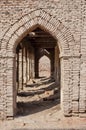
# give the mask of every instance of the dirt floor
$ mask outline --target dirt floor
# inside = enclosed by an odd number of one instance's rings
[[[15,116],[14,120],[1,121],[0,124],[0,130],[47,130],[57,130],[61,129],[64,130],[70,129],[74,130],[78,129],[82,130],[84,129],[86,130],[86,119],[82,118],[74,117],[65,117],[64,118],[63,113],[60,108],[60,91],[59,86],[55,83],[54,79],[46,78],[40,78],[38,79],[29,81],[27,86],[26,86],[22,92],[21,89],[18,93],[17,100],[17,106],[18,108],[16,118]]]

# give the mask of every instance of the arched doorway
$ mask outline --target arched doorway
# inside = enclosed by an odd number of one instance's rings
[[[1,50],[3,50],[3,45],[4,47],[4,52],[3,57],[5,54],[7,60],[4,59],[6,62],[3,61],[5,66],[6,66],[6,75],[3,75],[3,79],[6,78],[6,82],[4,83],[3,84],[7,95],[8,95],[4,103],[6,104],[6,113],[4,108],[4,118],[7,117],[12,117],[15,115],[16,105],[16,75],[15,77],[16,73],[15,67],[16,65],[16,52],[15,52],[17,47],[20,42],[28,33],[32,31],[38,27],[40,27],[47,32],[48,32],[58,41],[59,55],[60,59],[61,75],[60,79],[61,79],[60,85],[61,89],[61,108],[63,111],[65,116],[66,115],[70,115],[71,112],[72,114],[72,108],[71,106],[72,102],[71,97],[72,93],[71,86],[72,78],[70,79],[72,71],[72,58],[73,54],[72,53],[73,51],[74,41],[73,37],[68,28],[67,28],[59,21],[57,17],[53,17],[53,16],[48,14],[48,13],[43,10],[37,9],[39,10],[31,11],[33,12],[29,12],[32,17],[28,17],[28,14],[24,16],[11,26],[7,31],[2,40],[1,45]],[[68,63],[68,69],[67,71],[66,67]],[[40,10],[42,12],[42,16],[40,12]],[[1,65],[4,70],[2,63]],[[33,18],[33,13],[34,11],[34,16]],[[51,20],[51,21],[48,20],[52,19]],[[4,41],[5,38],[5,43]],[[67,108],[66,106],[67,103]],[[10,114],[9,112],[10,109]],[[46,16],[47,14],[47,18]],[[10,82],[9,80],[10,78]],[[37,14],[39,15],[36,15]],[[45,17],[42,17],[43,16]],[[54,22],[55,21],[57,22]]]
[[[16,49],[16,81],[17,95],[17,99],[15,103],[17,103],[18,113],[19,114],[31,114],[29,109],[30,107],[34,108],[32,111],[35,112],[35,106],[34,106],[33,102],[35,102],[35,105],[39,103],[40,105],[40,107],[44,105],[46,107],[41,108],[43,109],[41,110],[47,109],[46,106],[44,104],[47,100],[47,106],[53,107],[55,105],[59,105],[60,101],[60,78],[56,78],[59,77],[60,77],[60,69],[59,65],[60,67],[59,61],[60,63],[59,56],[59,51],[57,41],[51,34],[43,29],[39,26],[37,26],[37,27],[26,35],[20,42],[17,46]],[[36,107],[37,111],[41,111],[40,110],[39,106],[38,108]],[[40,58],[42,55],[44,57],[42,58],[44,59]],[[44,56],[45,54],[49,57]],[[30,96],[34,95],[33,96],[33,97]],[[44,63],[44,67],[43,65]],[[31,107],[30,105],[31,103]]]

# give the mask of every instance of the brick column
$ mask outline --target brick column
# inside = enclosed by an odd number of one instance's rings
[[[52,56],[51,60],[50,64],[51,62],[51,77],[54,77],[54,65],[55,61],[54,63],[54,57]]]
[[[29,72],[29,65],[30,67],[29,60],[29,52],[28,50],[27,57],[27,81],[31,80],[30,79]]]
[[[19,52],[17,52],[16,57],[16,79],[17,91],[18,93],[19,85]]]
[[[0,57],[0,119],[6,119],[7,115],[7,103],[6,105],[7,99],[7,74],[6,76],[7,72],[6,74],[7,62],[7,58],[5,57]]]
[[[30,70],[31,72],[31,66],[30,68],[31,64],[30,53],[29,51],[29,58],[28,56],[29,61],[28,59],[29,64],[28,68],[29,66],[28,70],[29,68],[29,74],[28,72],[29,78],[30,81],[31,77],[30,72],[31,74]]]
[[[79,114],[79,100],[80,96],[79,98],[80,94],[80,57],[73,57],[73,61],[72,59],[73,63],[73,68],[72,73],[72,77],[71,77],[73,81],[72,84],[71,88],[72,87],[73,88],[72,97],[71,96],[72,100],[72,109],[73,115],[75,115]]]
[[[31,69],[32,73],[32,77],[33,79],[35,74],[34,71],[34,51],[32,51],[32,58],[31,56],[32,62],[31,61],[32,66],[31,64],[32,68]]]
[[[39,76],[39,62],[37,57],[35,57],[35,78],[38,78]]]
[[[27,86],[26,85],[26,50],[27,49],[23,48],[23,87]]]
[[[22,88],[21,88],[23,91],[23,86],[24,78],[23,80],[24,73],[24,71],[23,68],[24,70],[23,66],[23,64],[24,66],[23,61],[24,49],[22,47]]]
[[[26,85],[28,81],[28,52],[26,47]]]
[[[70,116],[71,114],[71,101],[70,90],[71,84],[70,79],[71,75],[70,70],[71,72],[71,64],[69,58],[65,57],[61,57],[60,59],[61,67],[61,81],[60,85],[61,89],[61,109],[63,112],[65,116]]]
[[[55,47],[55,61],[54,68],[55,66],[54,75],[55,79],[58,85],[60,84],[60,64],[59,53],[57,47]]]
[[[22,50],[19,50],[19,89],[22,89]]]
[[[86,30],[83,34],[83,36],[81,38],[81,59],[80,72],[80,94],[79,107],[79,111],[81,114],[85,113],[86,114]],[[86,117],[86,115],[84,116]]]
[[[9,117],[13,117],[15,113],[16,109],[16,91],[17,93],[16,88],[16,78],[15,80],[16,76],[16,63],[15,65],[16,61],[15,63],[16,59],[13,58],[15,57],[8,57],[7,60],[7,91],[6,89],[7,92],[6,97],[7,95],[6,104],[7,104],[6,107],[7,107],[6,110],[6,116]]]

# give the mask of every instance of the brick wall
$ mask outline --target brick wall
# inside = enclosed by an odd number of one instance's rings
[[[16,87],[13,83],[14,75],[13,71],[14,69],[14,63],[13,63],[15,56],[15,48],[19,42],[25,35],[37,25],[39,25],[43,28],[51,33],[58,40],[58,44],[60,52],[61,70],[61,76],[62,100],[61,104],[64,115],[68,116],[71,115],[81,115],[81,113],[86,112],[86,102],[85,104],[86,96],[86,88],[85,90],[86,84],[86,72],[85,74],[86,68],[86,49],[85,51],[86,46],[85,44],[86,38],[86,34],[85,36],[86,30],[86,8],[85,1],[83,0],[45,0],[26,0],[22,1],[16,0],[2,0],[4,1],[0,1],[0,119],[5,118],[11,116],[13,116],[13,87]]]

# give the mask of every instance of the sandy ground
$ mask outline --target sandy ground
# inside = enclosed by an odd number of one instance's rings
[[[58,129],[67,130],[71,129],[74,130],[74,129],[77,130],[77,129],[84,130],[82,129],[86,130],[86,119],[82,118],[74,117],[66,117],[66,119],[63,115],[63,113],[60,108],[59,98],[60,97],[55,95],[58,95],[58,88],[53,80],[52,81],[49,79],[37,79],[34,84],[32,82],[28,83],[27,87],[23,90],[25,91],[20,91],[18,97],[17,96],[18,106],[18,111],[17,115],[13,120],[1,121],[0,122],[0,130],[47,130],[60,130]]]
[[[76,129],[84,130],[82,129],[86,130],[86,119],[80,118],[80,120],[77,116],[77,118],[72,117],[74,118],[67,118],[63,117],[62,113],[61,111],[57,112],[56,111],[56,107],[51,108],[53,109],[48,109],[34,114],[25,116],[21,116],[17,117],[13,120],[8,121],[0,122],[0,130],[37,130],[35,129],[40,130],[47,130],[45,129],[50,130],[54,130],[54,129],[58,130],[60,129],[65,130],[63,129],[68,130],[66,129],[70,130],[69,129],[75,130],[73,129],[78,130]]]

